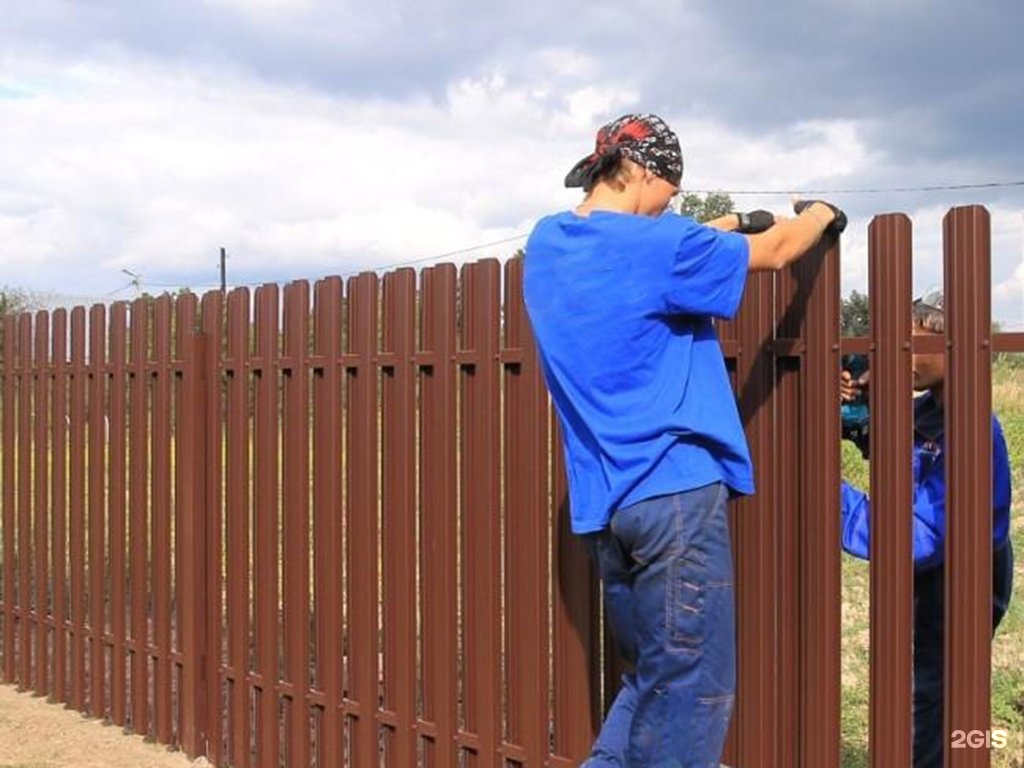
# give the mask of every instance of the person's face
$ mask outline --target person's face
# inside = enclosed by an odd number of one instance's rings
[[[913,386],[915,390],[921,391],[942,386],[945,378],[946,362],[944,353],[921,353],[912,355],[912,364]],[[924,335],[933,336],[942,335],[914,325],[913,335]]]

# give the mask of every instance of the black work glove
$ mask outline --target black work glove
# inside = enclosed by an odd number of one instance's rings
[[[740,233],[749,234],[754,234],[766,231],[774,225],[775,221],[774,215],[769,211],[760,209],[749,212],[736,212],[739,220],[739,225],[736,231]]]
[[[794,203],[794,212],[799,215],[805,209],[815,203],[822,203],[831,209],[836,216],[833,220],[824,231],[838,236],[847,226],[847,218],[844,212],[836,206],[823,200],[799,200]]]

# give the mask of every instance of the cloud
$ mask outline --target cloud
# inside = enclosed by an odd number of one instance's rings
[[[231,252],[229,275],[246,282],[396,263],[513,237],[527,230],[538,216],[576,200],[560,183],[568,167],[591,147],[596,125],[629,109],[664,114],[683,138],[688,188],[736,190],[889,188],[1021,178],[1024,148],[1016,137],[1024,98],[1024,52],[1015,39],[1024,8],[1007,1],[965,12],[947,0],[788,5],[768,11],[747,0],[729,7],[656,0],[615,7],[565,0],[540,5],[439,0],[435,3],[389,2],[372,7],[312,0],[154,0],[145,4],[42,0],[11,6],[0,19],[0,153],[6,183],[0,191],[0,259],[11,280],[41,286],[45,267],[99,292],[115,288],[125,267],[159,283],[213,281],[219,245]],[[921,220],[921,258],[935,260],[936,211],[975,200],[1010,218],[1022,208],[1020,189],[940,193],[828,194],[851,214],[843,269],[844,287],[866,281],[866,225],[878,211],[902,210]],[[1013,277],[1020,238],[1011,227],[1002,238],[992,274],[999,287]],[[740,207],[786,208],[784,195],[735,195]],[[1016,312],[1010,288],[998,288],[1000,306]],[[504,246],[471,253],[502,254]]]

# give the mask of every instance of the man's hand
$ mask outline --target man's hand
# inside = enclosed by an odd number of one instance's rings
[[[754,234],[766,231],[775,224],[775,216],[769,211],[761,209],[749,212],[736,212],[739,224],[735,231],[745,234]]]
[[[836,206],[823,200],[796,200],[794,203],[794,210],[798,215],[811,206],[818,203],[827,207],[833,212],[834,218],[829,222],[824,231],[835,235],[840,234],[847,226],[847,218],[844,212]],[[810,214],[814,215],[813,209]]]
[[[840,387],[840,398],[841,402],[850,402],[855,400],[861,395],[862,390],[868,386],[870,372],[865,372],[855,380],[849,371],[844,370],[841,372]]]

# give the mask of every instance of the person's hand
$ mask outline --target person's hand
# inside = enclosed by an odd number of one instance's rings
[[[840,398],[841,402],[850,402],[858,398],[869,383],[869,378],[870,372],[865,372],[855,380],[849,371],[841,370],[840,387]]]
[[[840,234],[846,227],[848,222],[845,213],[839,208],[832,204],[822,200],[795,200],[793,206],[795,213],[799,215],[806,209],[815,204],[819,203],[827,207],[833,212],[834,216],[833,220],[826,226],[824,231],[836,235]]]
[[[769,211],[761,209],[749,212],[736,212],[740,224],[735,231],[745,234],[754,234],[766,231],[775,224],[775,216]]]

